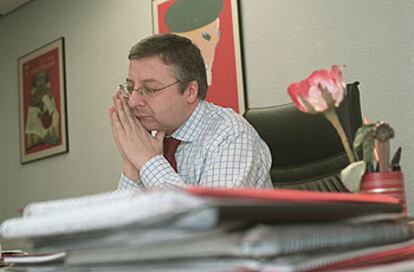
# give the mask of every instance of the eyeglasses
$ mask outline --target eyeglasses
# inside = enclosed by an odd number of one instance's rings
[[[118,88],[123,94],[125,98],[129,98],[135,90],[139,95],[140,95],[144,97],[152,97],[156,93],[166,89],[171,86],[176,84],[180,82],[180,80],[179,80],[160,88],[141,87],[134,90],[134,86],[133,82],[127,81],[121,84],[119,84]]]

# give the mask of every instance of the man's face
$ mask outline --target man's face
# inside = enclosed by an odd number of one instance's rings
[[[197,98],[193,94],[189,87],[181,94],[179,90],[179,84],[174,84],[161,91],[157,92],[152,96],[146,97],[134,91],[129,99],[128,104],[133,110],[136,117],[147,130],[153,130],[166,131],[168,135],[175,131],[189,116],[195,107]],[[128,80],[134,84],[134,89],[145,88],[159,89],[177,81],[170,65],[165,65],[159,57],[148,57],[140,59],[131,60],[129,64]]]

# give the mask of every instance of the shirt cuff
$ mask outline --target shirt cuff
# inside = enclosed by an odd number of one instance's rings
[[[134,181],[126,177],[122,172],[119,184],[117,189],[118,191],[131,190],[142,189],[146,187],[138,180],[139,181]]]

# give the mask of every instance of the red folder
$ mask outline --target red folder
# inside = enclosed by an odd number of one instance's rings
[[[400,243],[387,246],[383,246],[376,248],[378,249],[373,248],[366,250],[361,250],[359,256],[341,260],[318,268],[310,271],[335,271],[346,268],[346,269],[367,267],[375,265],[386,264],[405,260],[414,258],[414,240],[409,242]]]
[[[243,219],[255,223],[259,223],[315,222],[331,221],[372,215],[391,214],[397,214],[403,211],[398,199],[384,195],[321,192],[281,189],[258,189],[236,188],[219,188],[189,187],[185,189],[194,195],[201,196],[207,199],[215,206],[220,208],[221,219],[228,220],[235,220],[240,219],[240,215],[243,214]]]
[[[399,200],[393,197],[385,195],[379,195],[356,193],[345,193],[323,192],[283,189],[260,189],[238,188],[216,188],[194,187],[188,187],[187,190],[193,194],[214,197],[237,198],[275,201],[298,202],[304,203],[308,202],[313,203],[318,202],[322,203],[331,202],[343,202],[348,203],[350,202],[365,203],[399,204]]]

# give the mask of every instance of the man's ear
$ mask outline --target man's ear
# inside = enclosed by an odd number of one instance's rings
[[[194,80],[189,83],[188,84],[186,89],[184,93],[185,97],[186,95],[187,101],[191,104],[198,100],[198,95],[199,87],[197,81]]]

